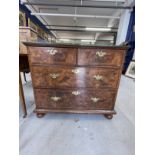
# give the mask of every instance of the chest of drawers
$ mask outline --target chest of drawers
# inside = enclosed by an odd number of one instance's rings
[[[49,112],[80,113],[89,113],[104,114],[107,118],[111,119],[116,113],[114,109],[117,92],[119,85],[120,77],[125,54],[127,47],[120,46],[108,47],[102,46],[104,47],[90,46],[88,47],[84,46],[62,45],[55,45],[39,43],[32,43],[24,43],[28,48],[28,54],[34,92],[36,107],[36,111],[38,118]]]

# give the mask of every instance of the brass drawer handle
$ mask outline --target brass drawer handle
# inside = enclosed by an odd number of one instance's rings
[[[91,100],[96,103],[97,102],[98,102],[100,98],[92,97]]]
[[[55,49],[50,49],[46,51],[51,55],[55,55],[57,52],[57,50]]]
[[[76,96],[80,95],[81,93],[78,91],[73,91],[72,94]]]
[[[99,75],[94,75],[93,78],[97,80],[97,81],[102,80],[103,80],[103,76]]]
[[[50,76],[52,79],[55,79],[61,75],[57,73],[51,73]]]
[[[61,98],[62,97],[58,97],[54,96],[55,97],[51,97],[51,101],[52,100],[56,102],[60,100]]]
[[[96,55],[100,57],[104,57],[106,54],[107,53],[102,51],[98,51],[97,50]]]
[[[80,72],[79,69],[72,69],[72,72],[76,74]]]

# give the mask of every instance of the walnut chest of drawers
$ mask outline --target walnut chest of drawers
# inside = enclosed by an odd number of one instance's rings
[[[104,114],[107,118],[111,119],[116,113],[114,109],[117,92],[119,85],[120,78],[125,54],[127,47],[119,46],[104,47],[92,46],[84,46],[62,45],[57,44],[53,45],[48,43],[34,43],[27,42],[23,43],[27,46],[28,50],[29,63],[30,67],[34,92],[36,107],[36,111],[38,118],[49,112],[79,113],[89,113]]]

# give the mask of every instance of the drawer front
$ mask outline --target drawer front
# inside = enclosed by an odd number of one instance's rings
[[[113,66],[120,67],[122,63],[123,56],[123,52],[125,52],[120,50],[102,49],[79,49],[78,54],[78,65],[102,65]]]
[[[56,48],[48,47],[50,48],[46,47],[30,47],[29,50],[29,57],[30,63],[35,64],[46,64],[51,65],[49,64],[62,65],[75,65],[76,63],[76,49],[74,48]]]
[[[117,69],[112,69],[97,67],[92,68],[78,67],[53,67],[48,67],[32,66],[32,73],[33,83],[35,87],[40,87],[40,86],[44,87],[65,88],[67,87],[72,88],[77,87],[81,88],[85,87],[101,88],[116,88],[119,76],[119,70]]]
[[[93,90],[75,89],[63,90],[45,89],[35,89],[36,101],[36,105],[39,110],[39,108],[50,109],[68,109],[85,110],[83,109],[90,110],[99,110],[103,109],[106,110],[111,110],[113,107],[115,92],[110,91],[101,89],[97,90]]]

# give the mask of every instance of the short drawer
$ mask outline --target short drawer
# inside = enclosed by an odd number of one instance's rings
[[[112,69],[100,67],[95,67],[91,68],[87,67],[62,67],[56,66],[52,67],[46,66],[32,66],[32,75],[33,83],[35,87],[40,87],[66,88],[66,87],[71,88],[77,87],[82,88],[88,87],[97,88],[116,88],[117,86],[119,75],[119,69]]]
[[[49,64],[62,65],[75,65],[76,63],[76,49],[74,48],[63,48],[41,47],[29,47],[29,59],[30,63],[35,64],[46,64],[51,65]]]
[[[124,51],[122,50],[103,49],[91,49],[87,48],[89,49],[79,49],[78,52],[78,65],[102,65],[111,66],[120,67],[122,63],[123,55]]]
[[[88,110],[110,110],[114,107],[113,106],[115,95],[116,94],[114,91],[98,89],[98,90],[73,89],[69,89],[65,90],[66,89],[61,90],[55,89],[35,89],[36,105],[37,108],[50,109],[65,109]]]

